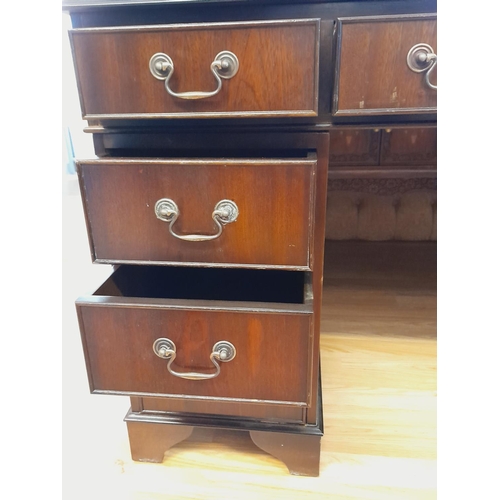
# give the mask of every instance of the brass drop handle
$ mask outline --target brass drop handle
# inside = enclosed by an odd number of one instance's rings
[[[217,82],[217,88],[213,91],[201,91],[175,92],[169,87],[169,83],[174,73],[174,63],[169,55],[162,53],[157,53],[152,56],[149,62],[149,68],[151,73],[155,78],[165,81],[165,87],[167,92],[175,98],[191,100],[209,98],[219,93],[222,87],[222,79],[230,79],[235,76],[239,68],[239,61],[235,54],[229,51],[223,51],[217,54],[210,66],[210,68]]]
[[[177,377],[189,380],[204,380],[216,378],[220,373],[220,366],[217,361],[222,362],[228,362],[234,359],[236,355],[236,349],[230,342],[224,341],[220,341],[214,344],[210,356],[210,360],[216,368],[216,372],[207,374],[205,373],[190,372],[184,373],[176,371],[171,367],[176,357],[176,346],[170,339],[164,338],[158,338],[153,345],[153,351],[160,358],[169,360],[167,366],[168,371],[173,375]]]
[[[223,226],[235,221],[239,214],[237,204],[230,200],[221,200],[216,204],[212,213],[212,218],[218,229],[217,233],[212,235],[202,235],[198,234],[182,235],[174,232],[173,227],[180,214],[179,208],[173,200],[166,198],[162,198],[156,202],[154,210],[157,218],[165,222],[169,223],[169,230],[170,234],[179,239],[186,241],[207,241],[216,239],[222,234]]]
[[[432,89],[437,90],[437,85],[432,84],[430,81],[430,76],[437,66],[437,55],[429,44],[420,43],[413,46],[409,51],[407,57],[407,64],[409,69],[417,73],[425,72],[425,83]]]

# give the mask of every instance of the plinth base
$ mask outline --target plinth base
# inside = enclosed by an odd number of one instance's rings
[[[201,415],[177,413],[144,411],[136,412],[129,411],[125,418],[128,429],[132,459],[136,461],[159,463],[163,461],[165,452],[172,447],[190,437],[195,427],[247,431],[256,446],[283,462],[288,467],[290,474],[305,476],[319,476],[320,443],[323,432],[321,389],[319,384],[318,405],[318,422],[314,425],[305,424],[275,423],[210,415]]]

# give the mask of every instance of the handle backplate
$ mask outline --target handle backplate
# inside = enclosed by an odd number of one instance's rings
[[[429,45],[424,43],[420,43],[413,46],[409,51],[407,55],[407,64],[410,70],[417,73],[425,72],[425,82],[431,89],[437,90],[437,85],[432,84],[430,81],[430,76],[437,66],[437,54],[435,54],[433,48]]]
[[[186,235],[178,234],[174,231],[173,227],[180,214],[180,211],[176,203],[172,199],[166,198],[162,198],[156,202],[154,210],[157,218],[165,222],[169,223],[169,231],[172,236],[185,241],[207,241],[216,239],[222,234],[223,226],[237,220],[239,213],[236,203],[230,200],[221,200],[216,204],[212,213],[212,218],[218,229],[217,233],[210,235],[191,234]]]
[[[167,338],[157,338],[153,345],[153,352],[159,357],[168,361],[167,368],[170,373],[177,377],[189,380],[204,380],[216,378],[220,373],[220,366],[217,362],[228,362],[233,360],[236,355],[236,349],[233,344],[227,341],[219,341],[214,344],[210,356],[210,360],[217,370],[213,373],[179,372],[173,369],[172,365],[176,357],[176,347],[173,341]]]
[[[165,81],[165,87],[167,92],[174,97],[178,98],[191,100],[196,99],[202,99],[214,96],[222,89],[222,79],[230,79],[235,76],[239,68],[239,62],[237,57],[234,53],[225,50],[218,53],[210,66],[210,68],[217,82],[217,88],[213,91],[199,91],[175,92],[170,88],[169,83],[174,73],[174,63],[172,59],[169,55],[162,53],[157,53],[152,56],[149,62],[149,68],[151,73],[155,78]]]

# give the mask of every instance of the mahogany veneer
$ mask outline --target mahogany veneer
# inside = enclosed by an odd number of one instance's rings
[[[414,16],[386,16],[362,18],[347,18],[339,20],[338,63],[339,67],[338,86],[335,94],[336,104],[335,115],[362,115],[425,112],[435,111],[437,104],[437,92],[426,85],[423,74],[412,72],[407,65],[407,54],[414,45],[421,43],[428,44],[437,54],[437,23],[435,15],[416,15]],[[431,84],[436,82],[436,72],[431,77]]]
[[[318,47],[319,20],[295,20],[291,21],[239,23],[213,23],[180,25],[77,29],[71,33],[84,117],[92,118],[116,115],[131,117],[249,115],[313,116],[317,114]],[[196,91],[211,91],[217,87],[210,66],[216,55],[223,51],[231,51],[239,59],[239,69],[234,77],[223,82],[221,91],[210,99],[196,100],[182,100],[168,94],[163,83],[152,76],[148,68],[150,58],[157,53],[166,53],[174,62],[174,72],[170,85],[175,92]]]
[[[131,261],[141,261],[150,264],[188,263],[229,264],[240,266],[269,266],[310,269],[311,235],[315,190],[314,180],[317,162],[315,158],[297,160],[260,159],[238,160],[197,160],[181,159],[177,160],[113,159],[78,162],[78,168],[94,257],[99,262],[125,263]],[[237,220],[225,226],[219,239],[203,242],[183,241],[169,234],[169,224],[157,218],[154,211],[156,202],[164,198],[172,199],[179,207],[180,215],[173,228],[178,234],[216,234],[216,228],[211,216],[215,206],[220,200],[229,199],[237,204],[239,212]]]

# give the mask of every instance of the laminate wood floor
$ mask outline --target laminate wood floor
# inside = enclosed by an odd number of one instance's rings
[[[216,498],[239,499],[434,499],[436,493],[436,244],[392,243],[327,243],[321,347],[325,433],[322,443],[320,478],[290,476],[282,463],[254,446],[246,433],[232,431],[198,431],[188,440],[168,451],[162,464],[134,463],[130,457],[126,427],[122,420],[129,406],[127,398],[89,395],[73,303],[77,293],[75,282],[91,281],[97,286],[100,278],[110,270],[89,265],[84,226],[76,228],[71,224],[71,238],[66,238],[64,342],[64,426],[63,455],[64,499],[113,500],[208,499]],[[68,220],[79,220],[80,205],[73,200],[68,202]],[[76,268],[80,280],[73,275]]]

